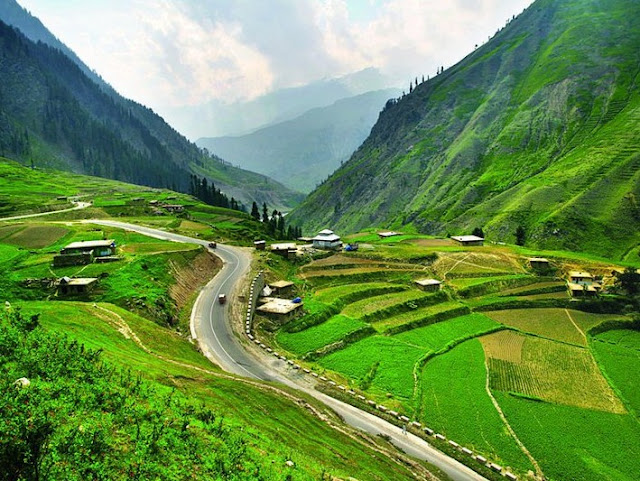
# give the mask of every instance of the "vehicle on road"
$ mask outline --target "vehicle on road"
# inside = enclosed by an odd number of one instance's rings
[[[219,304],[225,304],[226,302],[226,296],[225,294],[221,294],[218,296],[218,300]]]
[[[212,241],[208,243],[208,247],[212,249],[215,249],[217,247],[217,243],[214,241]]]

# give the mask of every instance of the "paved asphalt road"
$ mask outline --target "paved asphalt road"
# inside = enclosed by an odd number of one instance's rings
[[[275,381],[305,392],[326,404],[341,416],[349,425],[374,435],[381,434],[387,435],[394,444],[408,454],[416,458],[425,460],[439,468],[456,481],[481,481],[486,479],[461,463],[437,450],[422,439],[410,433],[404,433],[402,429],[364,411],[319,392],[309,382],[308,377],[288,368],[286,363],[273,357],[258,358],[244,348],[234,333],[228,320],[228,310],[231,302],[221,305],[217,302],[219,294],[230,296],[241,280],[249,271],[251,258],[249,254],[241,249],[218,244],[215,252],[224,262],[223,268],[201,292],[194,306],[191,319],[192,337],[197,338],[205,354],[227,371],[238,375],[268,381]],[[176,242],[193,243],[207,246],[208,241],[192,238],[155,229],[109,220],[87,220],[83,222],[115,227],[133,231],[153,237]]]
[[[39,213],[22,215],[2,218],[0,218],[0,221],[6,221],[43,216],[60,213],[72,211],[86,208],[90,206],[91,204],[87,202],[76,201],[72,201],[75,205],[74,207],[65,209],[58,210]]]

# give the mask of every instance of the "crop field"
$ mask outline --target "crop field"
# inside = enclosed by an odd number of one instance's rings
[[[476,313],[454,318],[423,327],[404,332],[393,336],[394,338],[411,345],[427,349],[432,352],[437,352],[445,348],[449,345],[460,340],[478,336],[494,330],[500,327],[501,325],[482,314]]]
[[[425,297],[425,293],[419,290],[408,290],[395,293],[384,294],[367,298],[350,304],[343,309],[342,313],[347,316],[355,318],[360,318],[367,315],[372,314],[381,309],[400,304],[404,302],[410,301]]]
[[[495,275],[516,274],[526,273],[524,269],[513,257],[501,253],[464,251],[460,252],[445,253],[441,254],[433,266],[439,276],[444,277],[451,276],[460,277],[478,275],[485,275],[495,273]]]
[[[577,408],[561,404],[552,404],[519,398],[502,392],[495,392],[494,394],[506,417],[520,439],[540,464],[547,479],[579,481],[609,480],[624,481],[635,481],[640,479],[640,424],[631,415],[617,414],[595,410]]]
[[[381,336],[372,336],[364,339],[319,359],[319,364],[325,368],[340,373],[353,380],[362,390],[367,390],[370,384],[372,392],[382,395],[392,393],[397,398],[407,400],[412,397],[414,389],[413,369],[415,364],[425,353],[425,349],[409,345],[393,338]]]
[[[588,313],[580,311],[555,308],[540,308],[536,309],[518,309],[487,312],[485,314],[496,321],[519,330],[552,339],[583,346],[587,346],[586,332],[591,328],[605,321],[622,317],[617,315],[599,314]]]
[[[592,347],[595,352],[598,362],[613,385],[618,391],[629,409],[636,413],[637,417],[640,413],[640,390],[638,386],[638,374],[640,370],[640,332],[635,330],[617,329],[599,334],[593,338]]]
[[[591,353],[586,349],[513,332],[499,332],[481,338],[490,369],[490,385],[492,389],[507,392],[512,391],[550,402],[589,409],[621,414],[626,412],[625,408],[602,375]]]
[[[304,277],[310,279],[323,276],[330,277],[334,277],[337,279],[352,275],[377,273],[388,274],[400,273],[402,274],[413,271],[420,271],[420,270],[412,267],[400,268],[393,267],[388,269],[373,266],[375,267],[357,267],[342,269],[324,269],[305,271]]]
[[[350,256],[345,254],[337,254],[323,259],[315,260],[309,264],[302,267],[302,271],[331,267],[349,265],[359,265],[374,264],[377,266],[380,262],[354,256]]]
[[[70,231],[62,226],[50,225],[27,225],[22,229],[6,237],[2,242],[30,249],[38,249],[46,247],[54,243],[69,233]]]
[[[463,277],[451,279],[447,283],[458,289],[462,289],[498,281],[516,281],[520,280],[532,282],[536,278],[524,275],[519,274],[515,275],[492,276],[472,277]]]
[[[366,323],[343,315],[337,315],[320,324],[299,332],[293,333],[288,333],[284,331],[280,331],[277,335],[276,339],[279,345],[290,352],[297,354],[304,354],[316,350],[340,340],[346,335],[367,325]]]
[[[338,286],[321,289],[315,292],[314,298],[318,301],[324,303],[331,303],[344,297],[352,295],[356,293],[367,291],[374,291],[387,289],[391,292],[395,292],[406,289],[408,287],[397,284],[392,284],[381,282],[365,282],[357,284],[351,285],[347,288],[344,286]]]
[[[417,309],[384,319],[378,322],[373,323],[373,327],[379,332],[385,332],[391,329],[413,322],[419,321],[428,317],[463,307],[462,303],[455,301],[449,301]]]
[[[563,281],[548,281],[544,282],[538,282],[523,286],[507,289],[501,291],[501,295],[525,295],[530,292],[538,291],[557,288],[564,291],[566,290],[566,283]]]
[[[427,362],[420,377],[421,396],[418,407],[421,421],[433,429],[462,444],[500,461],[503,466],[517,466],[521,469],[530,469],[530,463],[507,431],[486,390],[486,373],[483,350],[478,340],[470,340],[459,345],[447,353],[435,357]]]

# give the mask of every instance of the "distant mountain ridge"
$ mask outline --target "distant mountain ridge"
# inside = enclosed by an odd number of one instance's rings
[[[394,88],[366,93],[337,101],[331,106],[309,110],[297,118],[267,127],[247,135],[235,137],[201,138],[195,143],[216,153],[234,164],[246,169],[267,175],[292,189],[303,192],[309,192],[340,166],[341,162],[346,161],[368,135],[380,112],[389,98],[396,97],[400,92]]]
[[[291,215],[292,222],[301,222],[310,231],[323,227],[352,231],[373,226],[437,234],[464,233],[481,226],[490,240],[514,242],[517,227],[525,229],[527,245],[555,249],[576,249],[638,262],[640,231],[640,32],[640,2],[628,0],[538,0],[486,44],[443,73],[423,83],[399,101],[389,103],[367,139],[350,160],[304,201]]]
[[[213,155],[207,155],[172,128],[150,109],[120,96],[105,83],[86,73],[89,69],[75,56],[69,57],[63,53],[69,51],[35,19],[14,2],[3,0],[0,6],[0,20],[6,16],[18,25],[27,25],[31,35],[50,43],[34,43],[18,31],[0,22],[0,154],[23,162],[49,166],[141,184],[187,190],[192,172],[206,177],[229,195],[249,205],[253,201],[262,202],[279,209],[288,208],[301,200],[301,195],[264,176],[236,168]]]
[[[172,117],[176,126],[193,139],[205,137],[242,136],[273,125],[293,119],[312,109],[327,107],[340,100],[356,96],[368,92],[390,88],[390,81],[373,67],[341,77],[316,81],[302,86],[281,89],[249,101],[228,103],[221,101],[212,101],[207,104],[190,107],[165,107],[161,110]]]

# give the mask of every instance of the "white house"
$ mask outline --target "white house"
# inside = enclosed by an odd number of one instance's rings
[[[342,245],[341,238],[332,231],[328,229],[325,229],[318,233],[312,240],[312,244],[314,248],[325,249],[339,249]]]

